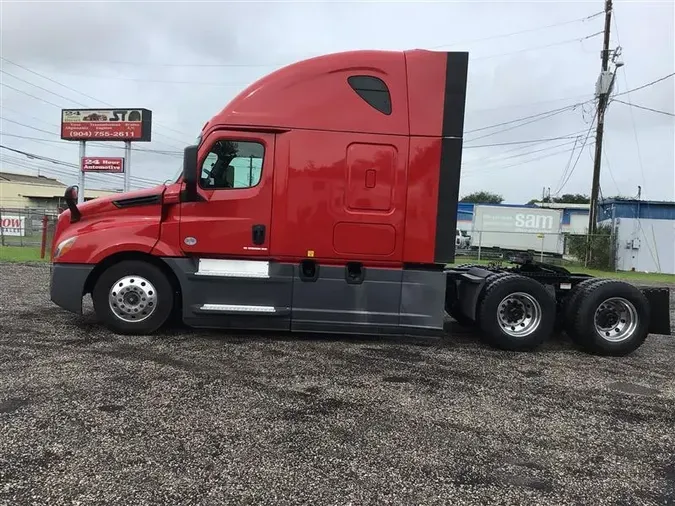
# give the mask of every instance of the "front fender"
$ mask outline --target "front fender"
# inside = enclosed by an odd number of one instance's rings
[[[131,251],[150,253],[159,239],[160,229],[160,218],[158,214],[156,217],[135,217],[122,220],[101,221],[70,231],[68,237],[77,236],[71,248],[54,261],[58,263],[95,264],[116,253]]]

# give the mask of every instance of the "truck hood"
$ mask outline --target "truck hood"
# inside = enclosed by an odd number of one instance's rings
[[[65,210],[58,218],[52,242],[52,253],[60,242],[70,237],[79,236],[77,251],[71,250],[60,261],[71,262],[76,261],[82,263],[96,262],[98,258],[128,248],[138,251],[148,252],[159,238],[163,199],[166,186],[159,185],[155,187],[97,198],[76,206],[82,216],[77,222],[71,222],[71,210]]]
[[[86,220],[93,215],[141,204],[158,199],[160,203],[166,187],[165,185],[159,185],[154,187],[97,198],[77,205],[82,215],[82,220]],[[65,212],[70,214],[70,210]]]

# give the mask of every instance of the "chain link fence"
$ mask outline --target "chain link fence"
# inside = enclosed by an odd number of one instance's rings
[[[494,262],[507,261],[524,253],[532,256],[534,260],[564,267],[584,267],[607,271],[616,271],[616,239],[612,227],[599,226],[595,234],[573,234],[562,232],[525,232],[472,230],[456,235],[456,263],[468,263],[472,261],[481,261]]]
[[[44,256],[49,257],[52,239],[54,234],[56,223],[60,210],[45,208],[12,208],[0,207],[0,246],[39,248],[44,251]]]

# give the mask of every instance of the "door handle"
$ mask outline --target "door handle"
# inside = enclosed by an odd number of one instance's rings
[[[264,244],[265,240],[265,225],[252,225],[252,240],[253,244],[258,245]]]

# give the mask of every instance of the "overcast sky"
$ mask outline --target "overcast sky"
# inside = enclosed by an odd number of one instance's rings
[[[593,102],[520,126],[520,122],[489,129],[483,128],[591,100],[600,66],[601,35],[590,36],[603,30],[603,15],[580,21],[603,10],[604,2],[445,2],[441,3],[327,2],[210,3],[30,2],[1,2],[2,144],[20,150],[77,164],[78,144],[59,141],[60,107],[146,107],[154,111],[153,143],[138,143],[132,155],[133,186],[141,187],[173,177],[181,163],[179,151],[196,137],[203,124],[246,85],[282,65],[319,54],[354,49],[409,49],[468,50],[470,54],[464,157],[460,194],[483,190],[500,192],[510,204],[541,196],[542,187],[550,187],[552,193],[590,193],[594,130],[565,186],[560,189],[566,167],[573,167],[594,113]],[[613,102],[607,111],[601,184],[603,195],[635,195],[640,184],[643,198],[658,200],[675,199],[675,118]],[[617,73],[617,93],[646,84],[675,71],[675,3],[671,1],[614,2],[611,45],[622,45],[624,66]],[[76,169],[29,159],[2,149],[1,170],[54,176],[67,183],[76,182]],[[671,78],[617,99],[674,114],[675,105],[675,78]],[[89,177],[87,187],[121,187],[122,176]],[[88,155],[123,155],[120,142],[117,149],[88,145]],[[571,137],[544,143],[473,147],[552,137]]]

